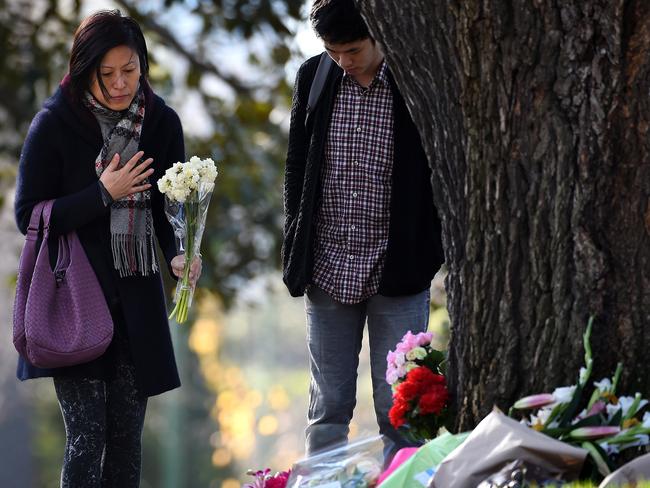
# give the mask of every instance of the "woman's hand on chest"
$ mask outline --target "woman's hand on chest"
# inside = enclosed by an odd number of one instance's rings
[[[138,151],[123,167],[119,167],[120,156],[116,153],[109,164],[101,175],[100,180],[113,199],[118,200],[132,194],[147,190],[152,186],[145,179],[155,171],[149,167],[153,161],[152,157],[142,161],[144,151]]]

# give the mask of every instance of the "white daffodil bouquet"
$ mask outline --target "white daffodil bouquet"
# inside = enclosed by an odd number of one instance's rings
[[[214,182],[218,174],[217,167],[212,159],[201,159],[195,156],[185,163],[176,162],[157,183],[159,191],[165,195],[165,212],[177,238],[178,251],[185,254],[185,264],[183,276],[177,286],[174,300],[175,306],[168,319],[174,318],[178,323],[183,323],[187,320],[189,307],[191,306],[194,290],[189,278],[191,264],[196,256],[200,255],[200,245],[206,221],[207,211],[214,186]]]

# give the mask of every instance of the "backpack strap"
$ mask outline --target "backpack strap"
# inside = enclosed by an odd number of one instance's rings
[[[313,80],[310,89],[306,111],[305,126],[307,126],[309,118],[320,98],[327,78],[331,68],[334,64],[332,59],[327,52],[323,52],[321,55],[314,79]]]

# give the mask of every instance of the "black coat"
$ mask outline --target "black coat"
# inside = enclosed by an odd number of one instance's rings
[[[126,337],[135,368],[138,389],[143,395],[152,396],[180,386],[167,319],[167,310],[160,274],[121,278],[114,269],[110,244],[110,209],[104,206],[94,164],[103,142],[100,128],[94,116],[82,105],[71,100],[67,78],[33,119],[21,154],[15,200],[15,213],[19,229],[25,234],[34,204],[44,200],[55,199],[50,222],[50,244],[56,243],[56,235],[75,230],[99,281],[114,319],[116,333]],[[145,115],[139,148],[145,152],[144,158],[152,157],[154,173],[149,177],[151,184],[151,202],[155,233],[168,267],[176,252],[173,231],[164,214],[164,200],[155,183],[174,162],[184,161],[184,145],[181,123],[176,113],[154,94],[145,82]],[[39,369],[19,357],[17,376],[21,380],[45,376],[67,376],[108,379],[114,374],[114,356],[115,340],[105,354],[96,360],[77,366],[53,369]]]
[[[431,171],[416,128],[392,76],[389,71],[389,79],[393,98],[394,136],[394,159],[393,163],[388,246],[378,293],[385,296],[410,295],[427,289],[444,259],[441,241],[441,225],[432,199]],[[325,144],[336,95],[342,79],[342,71],[336,64],[330,71],[319,102],[305,127],[306,107],[311,84],[314,79],[320,56],[315,56],[304,63],[298,71],[294,87],[287,158],[286,162],[284,195],[285,217],[284,240],[282,250],[283,278],[292,296],[301,296],[312,279],[315,230],[315,217],[321,190],[321,170],[325,156]]]

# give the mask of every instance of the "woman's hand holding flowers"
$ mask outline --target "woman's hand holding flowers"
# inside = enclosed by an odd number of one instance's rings
[[[140,164],[138,164],[144,154],[144,151],[138,151],[121,169],[119,166],[120,157],[118,153],[114,155],[109,164],[101,175],[100,180],[113,199],[118,200],[126,196],[146,190],[150,188],[152,184],[146,183],[143,184],[144,180],[154,172],[154,170],[146,168],[153,162],[153,158],[149,158]]]
[[[190,285],[194,288],[201,274],[202,268],[202,261],[199,256],[195,256],[191,264],[189,274]],[[171,267],[173,272],[176,277],[181,278],[183,277],[185,264],[185,254],[181,254],[174,257],[171,262]]]

